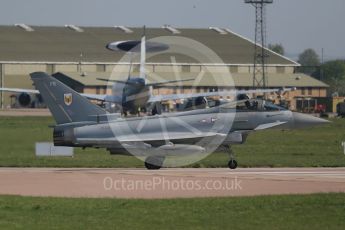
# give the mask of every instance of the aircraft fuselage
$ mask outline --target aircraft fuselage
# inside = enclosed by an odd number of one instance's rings
[[[261,101],[256,108],[250,107],[242,107],[238,103],[236,107],[232,106],[228,108],[223,106],[184,112],[171,113],[153,116],[124,118],[119,116],[115,119],[105,119],[82,126],[69,127],[65,126],[61,127],[57,126],[55,129],[54,141],[56,145],[82,147],[88,147],[107,148],[113,153],[121,153],[126,152],[126,148],[122,144],[129,140],[136,146],[128,146],[144,153],[150,154],[152,149],[162,146],[169,142],[176,144],[193,145],[212,150],[222,145],[240,144],[244,143],[248,134],[253,131],[271,128],[298,128],[320,124],[326,121],[306,114],[294,113],[288,110],[270,104],[264,105]]]
[[[134,114],[137,113],[139,109],[145,109],[147,105],[149,99],[151,95],[150,87],[145,84],[145,80],[141,78],[132,78],[128,80],[123,89],[122,104],[122,108],[124,113],[129,112]]]

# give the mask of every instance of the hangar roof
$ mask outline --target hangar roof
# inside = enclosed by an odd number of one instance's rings
[[[253,83],[252,82],[252,74],[246,74],[240,73],[236,74],[232,74],[232,78],[230,77],[225,77],[224,74],[215,74],[205,73],[199,80],[195,81],[185,81],[178,84],[168,84],[165,86],[184,86],[188,87],[193,86],[203,87],[222,86],[227,86],[246,87],[251,88]],[[310,76],[303,74],[268,74],[267,78],[268,80],[268,87],[328,87],[328,85]],[[109,84],[107,82],[98,80],[97,78],[104,78],[108,79],[111,73],[91,73],[83,76],[78,73],[58,73],[54,75],[54,76],[61,80],[58,76],[64,78],[63,81],[70,80],[72,79],[75,83],[85,86],[106,86]],[[174,80],[176,80],[174,73],[148,73],[148,81],[152,82]],[[197,77],[198,73],[180,73],[180,79],[192,79]],[[116,79],[115,77],[110,79]],[[113,83],[109,83],[110,85]]]
[[[0,26],[0,62],[60,62],[107,62],[114,63],[120,60],[124,53],[110,51],[105,48],[106,44],[113,41],[140,39],[143,29],[141,28],[128,28],[124,29],[112,27],[76,27],[72,25],[68,25],[64,27],[56,27],[36,26],[26,27],[21,24],[16,26]],[[196,29],[180,29],[176,30],[169,28],[150,28],[146,29],[146,35],[148,39],[160,36],[180,36],[190,38],[202,43],[212,50],[222,59],[225,64],[246,64],[251,65],[253,62],[253,42],[229,30],[216,28]],[[299,64],[291,60],[272,51],[268,51],[269,53],[268,64],[277,65],[298,66]],[[171,63],[170,55],[156,55],[146,61],[153,63]],[[177,63],[195,63],[195,60],[184,56],[176,56]]]

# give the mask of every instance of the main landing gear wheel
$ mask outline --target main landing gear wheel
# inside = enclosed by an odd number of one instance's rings
[[[154,157],[150,156],[152,157],[147,157],[145,161],[145,167],[149,170],[158,170],[162,167],[164,160],[164,158],[162,157]]]
[[[237,161],[233,159],[228,162],[228,167],[231,169],[236,169],[238,165]]]

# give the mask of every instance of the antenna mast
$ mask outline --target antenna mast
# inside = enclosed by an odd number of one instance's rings
[[[267,85],[266,70],[266,59],[268,56],[265,49],[266,45],[266,23],[265,6],[268,4],[272,4],[274,0],[245,0],[245,3],[253,5],[255,8],[256,15],[255,34],[254,58],[253,82],[253,89],[260,88],[266,88],[268,84]]]

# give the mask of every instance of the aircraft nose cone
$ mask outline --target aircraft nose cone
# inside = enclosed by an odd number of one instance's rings
[[[293,114],[294,128],[303,128],[316,126],[330,123],[328,120],[323,119],[309,115],[301,113],[294,112]]]

